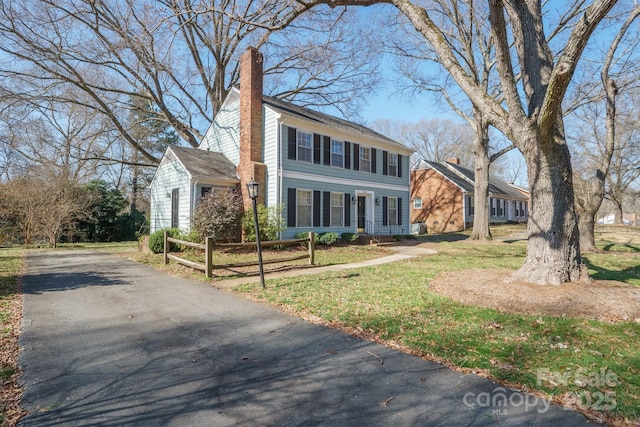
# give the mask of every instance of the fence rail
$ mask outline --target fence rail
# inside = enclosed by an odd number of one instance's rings
[[[207,278],[213,277],[213,269],[253,266],[259,264],[257,260],[253,261],[227,264],[213,264],[213,255],[215,247],[226,248],[242,248],[255,247],[257,244],[248,242],[242,243],[214,244],[213,238],[207,237],[204,244],[190,242],[174,238],[169,236],[167,230],[164,233],[164,263],[167,265],[170,259],[187,266],[204,272]],[[307,254],[272,259],[263,261],[263,264],[269,264],[286,262],[303,259],[309,259],[309,265],[314,265],[315,261],[315,255],[314,232],[310,232],[307,238],[261,242],[261,247],[278,246],[292,246],[307,242],[308,248]],[[205,251],[204,257],[205,263],[199,263],[182,258],[169,252],[170,243],[174,243],[193,248]]]

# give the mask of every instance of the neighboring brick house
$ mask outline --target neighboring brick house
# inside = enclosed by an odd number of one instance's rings
[[[257,202],[270,206],[283,206],[287,227],[281,238],[292,238],[298,233],[307,231],[370,234],[409,234],[409,157],[412,152],[409,148],[363,126],[263,95],[262,55],[252,47],[240,59],[240,87],[231,90],[198,148],[167,149],[151,184],[151,232],[174,225],[183,230],[190,230],[192,212],[204,188],[216,187],[241,188],[246,210],[251,206],[246,190],[246,183],[253,179],[259,183],[261,193]],[[216,152],[211,175],[195,165],[193,159],[201,155],[207,158]],[[180,199],[172,204],[172,195],[177,188]]]
[[[474,211],[474,172],[470,169],[460,166],[458,158],[454,158],[449,161],[440,163],[423,160],[418,161],[411,169],[411,195],[410,218],[412,224],[422,223],[426,225],[427,232],[432,233],[454,232],[463,230],[473,225]],[[490,223],[523,222],[527,220],[529,210],[528,206],[529,200],[527,191],[507,183],[495,177],[491,176],[489,180],[489,191],[490,195],[489,206]]]

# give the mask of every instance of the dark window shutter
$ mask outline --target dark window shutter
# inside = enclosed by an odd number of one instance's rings
[[[316,190],[314,191],[313,192],[313,226],[315,227],[319,227],[320,225],[320,220],[321,208],[320,204],[321,198],[321,192]]]
[[[296,158],[296,137],[297,135],[296,128],[290,127],[288,129],[288,159],[295,160]]]
[[[382,174],[384,175],[388,175],[388,153],[387,151],[383,151],[382,154],[382,163],[383,161],[382,168]]]
[[[402,155],[398,154],[397,157],[397,175],[400,179],[402,176]]]
[[[371,159],[371,173],[374,174],[376,173],[377,165],[377,151],[375,148],[371,148],[371,153],[370,151]]]
[[[344,224],[347,228],[348,227],[352,224],[350,222],[351,218],[351,196],[349,193],[345,193],[344,196]]]
[[[402,198],[397,198],[397,223],[398,225],[402,225]]]
[[[353,146],[353,170],[359,171],[359,148],[360,148],[359,144],[354,143]]]
[[[324,192],[323,193],[323,205],[322,209],[323,213],[323,226],[328,227],[330,226],[331,203],[331,193],[326,191]]]
[[[382,211],[383,217],[383,226],[387,226],[388,224],[388,199],[387,197],[383,197],[383,213]]]
[[[318,164],[322,163],[321,162],[321,136],[317,134],[314,134],[313,151],[313,163]]]
[[[331,165],[331,138],[327,136],[324,136],[323,141],[323,164],[326,165]]]
[[[287,212],[287,227],[296,227],[296,188],[288,188]]]
[[[345,141],[344,146],[345,159],[344,168],[346,169],[350,169],[351,167],[351,143]]]

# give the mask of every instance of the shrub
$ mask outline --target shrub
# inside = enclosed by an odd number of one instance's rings
[[[158,230],[150,235],[149,240],[149,249],[155,253],[160,253],[164,251],[164,230],[168,231],[169,237],[178,238],[181,233],[179,229],[175,228],[168,229],[164,229]],[[179,246],[177,244],[171,243],[169,249],[170,252],[174,252],[179,250]]]
[[[356,233],[346,232],[341,234],[341,238],[344,242],[348,243],[352,243],[356,241],[358,238],[358,234]]]
[[[300,232],[295,235],[295,239],[308,239],[309,235],[309,232]],[[314,234],[314,240],[317,240],[318,235],[316,234]]]
[[[328,232],[320,234],[319,234],[316,239],[318,244],[330,246],[331,245],[340,239],[340,237],[337,233],[333,232]]]
[[[241,195],[238,191],[226,190],[214,190],[202,197],[195,210],[193,217],[193,227],[198,237],[198,242],[203,242],[206,237],[211,237],[216,241],[237,241],[240,229],[240,221],[242,213],[242,200]]]
[[[268,208],[261,204],[257,206],[257,214],[261,240],[265,241],[276,240],[279,233],[283,231],[286,227],[285,222],[282,216],[283,205],[277,206],[272,206]],[[242,218],[242,227],[244,232],[245,240],[249,242],[255,241],[255,227],[254,223],[253,210],[249,209],[244,214]]]

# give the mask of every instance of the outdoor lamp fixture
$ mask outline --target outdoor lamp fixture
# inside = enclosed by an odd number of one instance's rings
[[[353,204],[356,204],[357,202],[357,197],[355,196],[353,196],[351,200]]]
[[[260,275],[261,287],[265,288],[264,274],[263,267],[260,233],[258,220],[257,209],[257,204],[256,200],[258,196],[259,190],[259,184],[252,179],[247,185],[248,194],[252,201],[254,221],[254,224],[256,239]]]
[[[380,206],[380,204],[381,202],[379,197],[378,196],[375,200],[375,204],[376,206]]]

